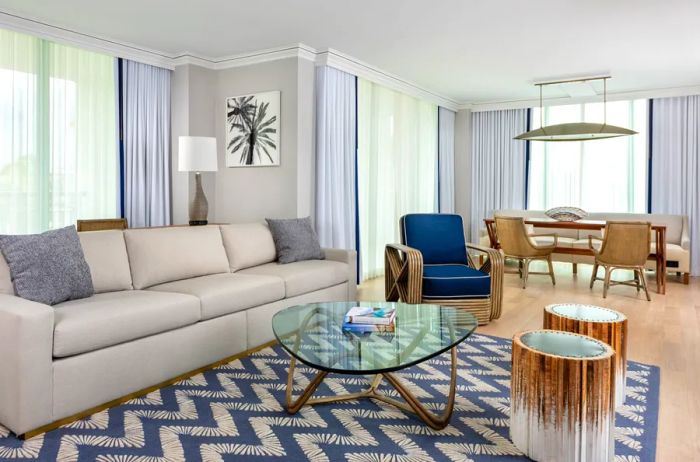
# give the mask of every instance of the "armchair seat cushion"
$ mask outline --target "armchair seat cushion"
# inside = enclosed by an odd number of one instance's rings
[[[432,298],[436,299],[449,298],[461,299],[470,298],[485,298],[490,296],[490,276],[487,274],[466,265],[456,264],[426,264],[423,269],[423,298],[428,299]]]

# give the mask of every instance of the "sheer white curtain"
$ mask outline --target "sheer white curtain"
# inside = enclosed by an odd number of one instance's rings
[[[382,275],[384,271],[384,246],[388,243],[399,241],[398,220],[403,214],[417,212],[435,212],[436,193],[437,139],[437,106],[358,78],[358,182],[362,280]]]
[[[527,109],[508,110],[477,112],[472,113],[471,186],[471,197],[470,234],[472,242],[479,242],[481,231],[484,227],[483,219],[492,216],[494,210],[525,208],[525,186],[526,142],[512,139],[527,129]]]
[[[325,247],[355,249],[356,243],[356,77],[342,71],[326,66],[318,66],[316,70],[316,215],[315,224],[321,245]]]
[[[439,109],[439,168],[438,176],[439,188],[439,212],[444,213],[454,213],[455,209],[454,174],[454,146],[455,124],[455,112],[441,107]]]
[[[691,275],[700,277],[700,186],[699,182],[700,174],[700,96],[687,96],[670,98],[654,99],[652,108],[651,209],[654,213],[682,214],[689,216],[691,263]]]
[[[116,108],[115,60],[108,56],[54,43],[26,35],[0,29],[0,209],[2,213],[0,233],[35,233],[72,224],[78,219],[114,217],[118,215],[118,165]]]
[[[171,71],[161,68],[128,60],[123,60],[122,69],[122,115],[124,158],[124,212],[130,227],[168,226],[171,222],[170,197],[171,192],[170,177],[170,93]]]
[[[544,210],[559,206],[576,206],[590,212],[635,212],[644,213],[646,209],[648,106],[647,100],[611,102],[607,104],[607,123],[637,130],[637,135],[609,139],[580,142],[530,142],[529,190],[528,209]],[[580,121],[603,122],[603,103],[594,103],[545,107],[543,117],[546,125]],[[537,108],[531,111],[531,129],[540,128],[541,110]]]

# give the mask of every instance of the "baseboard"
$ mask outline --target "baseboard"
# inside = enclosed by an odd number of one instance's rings
[[[277,340],[273,340],[264,344],[225,358],[175,377],[102,404],[78,413],[53,422],[17,436],[20,440],[25,440],[56,429],[87,417],[96,413],[124,403],[130,400],[144,396],[154,391],[176,383],[230,362],[239,359],[276,344]]]

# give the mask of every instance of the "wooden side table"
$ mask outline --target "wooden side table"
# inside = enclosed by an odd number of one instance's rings
[[[515,446],[527,456],[536,461],[558,461],[601,462],[614,460],[614,402],[613,398],[614,378],[614,352],[610,346],[600,341],[583,335],[551,330],[536,330],[518,334],[513,338],[512,363],[510,435]]]
[[[627,359],[627,330],[628,322],[626,316],[614,310],[591,305],[575,304],[554,304],[544,307],[544,317],[543,328],[570,332],[590,336],[611,346],[615,352],[615,404],[617,408],[624,404],[625,398],[626,369]]]

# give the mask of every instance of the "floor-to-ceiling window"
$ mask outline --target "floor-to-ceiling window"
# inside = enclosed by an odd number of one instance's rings
[[[360,235],[361,275],[363,280],[379,276],[384,272],[384,248],[387,243],[399,241],[398,220],[404,213],[436,212],[436,182],[438,126],[437,119],[438,109],[436,105],[358,78],[358,102],[357,115],[358,137],[358,200]]]
[[[590,212],[645,212],[647,207],[647,188],[648,100],[643,100],[611,102],[607,104],[607,123],[637,130],[637,135],[609,139],[580,142],[531,142],[528,182],[528,208],[542,210],[558,206],[576,206]],[[593,122],[603,122],[604,103],[581,104],[545,107],[543,115],[539,107],[531,111],[531,129],[540,128],[542,116],[545,125],[582,121]]]
[[[0,212],[0,233],[31,233],[73,224],[76,219],[113,217],[118,215],[119,171],[117,143],[115,65],[112,57],[50,42],[34,37],[0,29]]]

